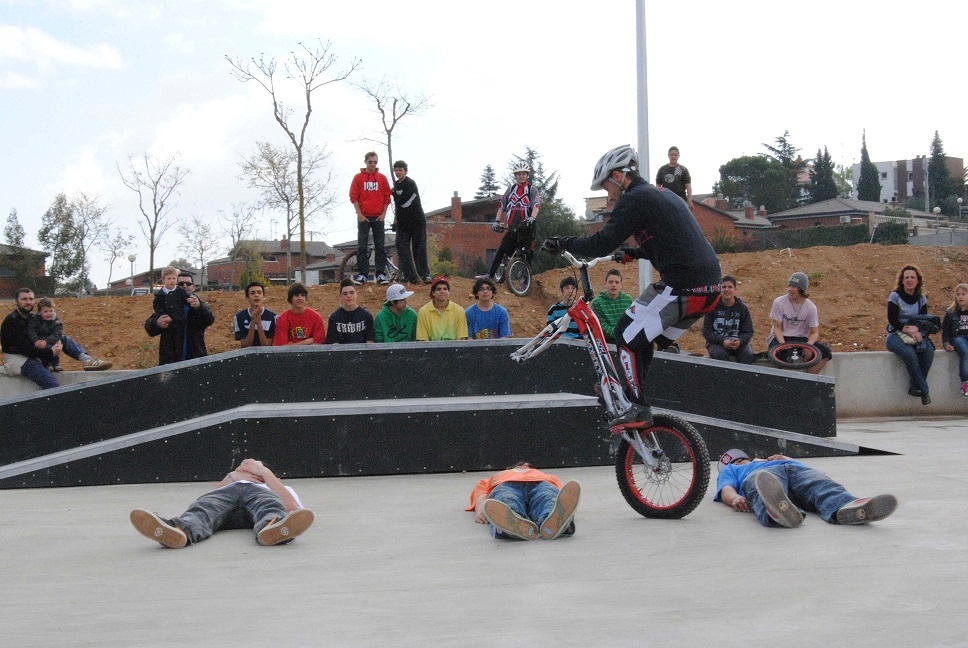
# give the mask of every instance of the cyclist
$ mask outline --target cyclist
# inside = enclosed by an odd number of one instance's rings
[[[647,287],[631,305],[615,327],[615,339],[633,407],[617,418],[608,422],[610,426],[626,423],[639,423],[644,427],[652,425],[652,414],[641,388],[653,358],[654,346],[664,350],[700,318],[715,307],[719,300],[721,271],[718,259],[685,202],[670,192],[657,189],[639,175],[638,155],[630,145],[624,145],[606,152],[596,165],[591,190],[606,189],[612,213],[604,228],[590,237],[555,237],[545,241],[545,249],[552,253],[571,252],[578,255],[593,257],[606,255],[621,246],[631,235],[640,247],[623,249],[623,264],[640,257],[650,260],[660,274],[660,281]]]
[[[494,231],[500,231],[504,217],[507,230],[498,248],[488,274],[476,276],[477,279],[488,279],[494,277],[505,256],[511,255],[518,246],[531,243],[532,241],[520,240],[519,236],[524,234],[515,229],[523,223],[531,227],[537,218],[540,208],[539,191],[529,182],[530,167],[525,161],[519,161],[512,167],[516,184],[509,187],[502,198],[493,227]]]

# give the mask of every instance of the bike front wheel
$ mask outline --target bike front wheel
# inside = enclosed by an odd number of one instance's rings
[[[508,287],[512,293],[520,297],[525,297],[530,293],[532,286],[532,277],[531,270],[527,263],[521,258],[515,258],[507,268],[507,279]]]
[[[706,493],[710,476],[710,462],[705,443],[695,427],[679,417],[656,414],[654,418],[654,425],[640,432],[642,440],[647,448],[659,461],[655,469],[645,465],[633,446],[624,437],[619,445],[616,458],[616,476],[620,490],[629,505],[643,517],[662,519],[679,519],[691,513],[699,504]]]

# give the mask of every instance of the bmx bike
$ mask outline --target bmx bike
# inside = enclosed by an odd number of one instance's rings
[[[821,352],[812,344],[797,342],[786,342],[777,345],[768,351],[768,358],[776,368],[791,370],[805,370],[816,366],[822,359]]]
[[[348,271],[351,277],[355,277],[356,273],[356,266],[357,250],[354,249],[346,254],[340,262],[337,275],[340,278],[345,278]],[[390,283],[403,283],[404,277],[402,272],[392,261],[388,253],[385,270],[385,275]],[[368,244],[366,248],[366,254],[369,259],[373,251],[372,246]]]
[[[655,414],[651,427],[633,421],[609,427],[612,436],[620,439],[617,450],[615,468],[618,485],[627,503],[638,513],[647,518],[679,519],[693,511],[705,496],[710,476],[710,461],[704,440],[692,425],[680,417],[667,414]],[[562,317],[550,323],[534,338],[510,355],[513,361],[521,363],[548,349],[568,328],[574,320],[588,349],[598,379],[597,390],[605,410],[603,420],[614,420],[629,412],[633,405],[626,395],[612,358],[599,320],[589,305],[594,295],[589,278],[589,269],[602,262],[621,260],[621,255],[597,258],[589,261],[577,259],[566,251],[561,256],[578,269],[583,292]]]
[[[506,280],[509,290],[514,294],[522,298],[530,294],[532,287],[532,272],[530,264],[533,253],[535,228],[534,224],[523,223],[512,228],[517,238],[515,251],[500,264],[493,278],[496,283],[501,283]],[[507,231],[507,226],[500,226],[499,231]]]

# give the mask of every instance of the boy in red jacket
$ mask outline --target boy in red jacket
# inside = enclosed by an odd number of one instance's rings
[[[388,179],[377,170],[378,155],[372,151],[365,154],[365,168],[355,175],[351,184],[349,195],[356,212],[358,224],[357,275],[353,280],[358,286],[366,283],[369,271],[369,256],[366,250],[370,230],[372,230],[375,251],[376,281],[383,286],[389,283],[385,274],[387,258],[385,247],[385,215],[391,200],[391,191]]]

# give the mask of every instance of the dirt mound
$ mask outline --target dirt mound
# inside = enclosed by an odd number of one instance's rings
[[[750,306],[756,332],[753,342],[754,350],[763,350],[770,325],[768,313],[773,299],[784,292],[787,280],[794,271],[805,271],[810,277],[810,296],[819,308],[822,341],[830,345],[834,352],[884,350],[887,296],[894,288],[897,270],[906,263],[918,264],[924,274],[930,311],[941,315],[952,301],[954,286],[968,279],[968,249],[961,247],[928,247],[860,245],[851,247],[828,247],[720,255],[723,272],[738,277],[740,297]],[[148,368],[157,364],[157,339],[148,338],[142,323],[150,315],[152,296],[132,297],[57,298],[56,305],[67,332],[97,357],[113,361],[116,369]],[[519,299],[500,286],[497,300],[509,310],[513,336],[519,337],[533,336],[544,326],[548,307],[558,299],[558,283],[570,270],[554,270],[537,276],[531,296]],[[206,340],[211,355],[240,347],[233,337],[233,314],[247,305],[242,292],[202,292],[215,316],[215,324],[207,330]],[[310,287],[310,306],[327,318],[340,302],[338,284]],[[382,306],[386,289],[369,283],[360,289],[360,303],[375,314]],[[451,296],[466,308],[472,301],[473,279],[453,278]],[[699,323],[680,340],[683,349],[692,353],[705,353]],[[268,289],[267,307],[279,313],[286,309],[286,291],[282,286]],[[429,300],[429,286],[417,286],[409,304],[417,310]],[[638,293],[635,267],[625,266],[625,291],[634,296]],[[592,270],[592,281],[598,290],[603,284],[607,265]],[[14,308],[13,298],[1,301],[3,315]],[[80,369],[80,365],[69,358],[64,361],[65,370]]]

